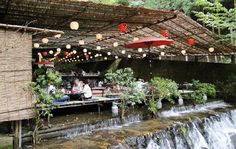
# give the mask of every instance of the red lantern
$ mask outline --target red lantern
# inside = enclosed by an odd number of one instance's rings
[[[124,23],[120,23],[122,24],[119,24],[119,28],[120,32],[126,32],[128,29],[128,24]]]
[[[162,30],[161,33],[163,37],[167,37],[168,35],[168,30]]]
[[[195,43],[194,39],[190,38],[188,40],[188,44],[191,46],[195,44]]]
[[[44,52],[42,53],[45,58],[47,56],[47,52]]]
[[[64,56],[67,56],[69,53],[68,52],[64,52]]]

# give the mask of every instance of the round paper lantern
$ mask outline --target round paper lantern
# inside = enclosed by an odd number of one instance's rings
[[[100,58],[102,55],[103,54],[99,54]]]
[[[102,34],[96,34],[96,38],[97,40],[101,40],[102,38]]]
[[[48,38],[43,38],[42,41],[42,43],[47,44],[49,42]]]
[[[87,49],[83,49],[83,52],[86,53],[87,51]]]
[[[111,55],[111,52],[107,52],[107,55]]]
[[[70,24],[70,28],[73,30],[78,30],[79,26],[79,23],[75,21],[72,21]]]
[[[168,30],[162,30],[161,33],[163,37],[167,37],[168,33]]]
[[[49,54],[53,54],[53,51],[51,50],[50,49]]]
[[[119,24],[119,28],[120,32],[126,32],[128,29],[128,24],[124,23],[120,23],[122,24]]]
[[[118,42],[114,42],[113,45],[114,47],[118,47]]]
[[[73,54],[76,54],[78,52],[75,50],[73,50]]]
[[[138,48],[138,52],[142,52],[144,50],[142,48]]]
[[[81,59],[81,61],[84,61],[84,59]]]
[[[42,56],[43,55],[45,58],[47,56],[47,52],[43,52]]]
[[[66,49],[71,49],[71,45],[69,44],[67,44],[66,47]]]
[[[91,52],[88,52],[89,55],[91,55]]]
[[[53,36],[56,38],[60,38],[61,36],[61,34],[57,34]]]
[[[96,49],[96,50],[100,51],[98,50],[101,50],[101,46],[97,46]]]
[[[61,48],[57,48],[57,50],[56,48],[57,52],[61,52]]]
[[[165,54],[165,52],[161,52],[161,56],[164,56]]]
[[[64,56],[67,56],[69,53],[68,52],[64,52]]]
[[[79,40],[79,45],[84,45],[85,44],[84,40]]]
[[[40,44],[39,46],[39,43],[35,43],[33,44],[34,48],[39,48]]]
[[[128,58],[131,58],[131,55],[128,55]]]
[[[90,59],[93,59],[93,56],[90,56]]]
[[[181,52],[184,56],[186,54],[186,50],[182,50]]]
[[[133,40],[134,41],[136,41],[140,39],[138,37],[134,37]]]
[[[195,42],[193,38],[189,38],[188,40],[188,44],[191,46],[195,44]]]
[[[144,52],[143,57],[146,57],[146,53],[145,54]]]
[[[122,50],[121,53],[124,54],[127,52],[124,50]]]
[[[162,49],[166,48],[165,47],[165,45],[158,46]]]
[[[209,52],[214,52],[214,48],[212,47],[210,47],[209,50]]]
[[[107,60],[107,57],[104,57],[104,60]]]
[[[116,56],[115,55],[115,59],[118,59],[120,57]]]

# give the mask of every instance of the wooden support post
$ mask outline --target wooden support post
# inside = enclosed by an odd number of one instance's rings
[[[101,109],[100,108],[100,104],[98,102],[97,106],[98,104],[98,113],[100,116]]]
[[[23,147],[22,146],[22,121],[20,120],[18,121],[19,127],[19,137],[18,135],[19,141],[18,140],[19,143],[19,148]]]
[[[208,63],[209,62],[210,62],[208,54],[206,57]]]
[[[215,63],[218,63],[217,55],[215,55]]]
[[[185,60],[187,63],[188,59],[188,55],[185,56]]]
[[[234,64],[235,64],[235,56],[233,54],[231,57],[231,63]]]
[[[23,147],[22,146],[22,137],[21,139],[22,135],[22,123],[20,119],[19,121],[15,121],[15,130],[13,142],[13,148],[16,149]]]

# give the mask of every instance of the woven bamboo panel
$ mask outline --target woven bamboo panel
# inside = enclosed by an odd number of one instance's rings
[[[32,71],[31,61],[32,57],[32,38],[31,34],[14,31],[0,30],[0,103],[1,101],[0,108],[0,122],[7,121],[26,119],[33,118],[32,101],[31,95],[28,88],[30,81],[31,83]]]

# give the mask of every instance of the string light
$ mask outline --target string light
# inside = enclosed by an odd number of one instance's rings
[[[97,46],[96,49],[96,50],[100,51],[101,50],[101,46]]]
[[[84,45],[85,44],[84,40],[79,40],[79,45]]]
[[[210,47],[209,50],[209,52],[214,52],[214,48],[212,47]]]
[[[61,48],[57,48],[57,50],[56,48],[57,52],[61,52]]]
[[[61,36],[61,34],[57,34],[53,36],[56,38],[60,38]]]
[[[72,21],[70,24],[70,28],[73,30],[78,30],[79,26],[79,23],[75,21]]]
[[[67,44],[66,47],[66,49],[71,49],[71,45],[69,44]]]
[[[111,52],[107,52],[107,55],[111,55]]]
[[[42,43],[47,44],[49,42],[48,38],[43,38],[42,41]]]
[[[78,52],[75,50],[73,50],[73,54],[76,54]]]
[[[145,54],[144,52],[143,57],[146,57],[146,53]]]
[[[118,42],[114,42],[113,45],[114,47],[118,47]]]
[[[34,48],[39,48],[40,44],[39,46],[39,43],[34,43],[33,47],[34,45]]]
[[[91,55],[91,52],[88,52],[89,55]]]
[[[131,58],[131,55],[128,55],[128,58]]]
[[[51,50],[50,49],[49,54],[53,54],[53,51]]]
[[[124,50],[122,50],[121,53],[124,54],[127,52]]]
[[[184,56],[186,54],[186,50],[182,50],[181,52]]]
[[[142,48],[138,48],[138,52],[142,52],[144,50]]]
[[[83,52],[86,53],[87,51],[87,49],[83,49]]]
[[[165,52],[161,52],[161,56],[164,56],[165,54]]]
[[[107,60],[107,57],[104,57],[104,60]]]
[[[116,56],[115,55],[115,59],[118,59],[120,57]]]

